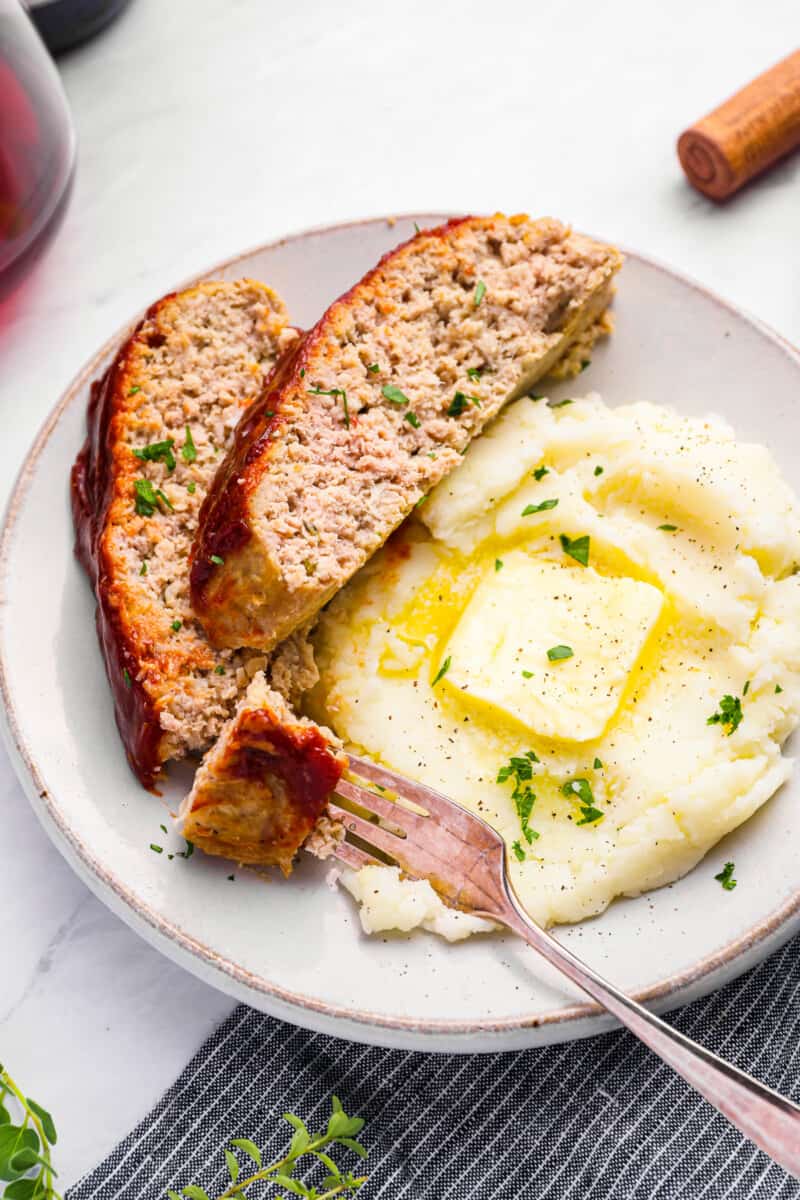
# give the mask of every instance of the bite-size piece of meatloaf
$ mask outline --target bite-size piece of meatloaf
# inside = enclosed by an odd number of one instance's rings
[[[324,818],[326,803],[348,762],[337,740],[327,729],[293,713],[280,695],[268,687],[262,674],[257,676],[214,746],[207,753],[196,774],[193,788],[180,810],[184,838],[206,852],[250,864],[277,865],[288,875],[297,850]]]
[[[396,528],[425,493],[455,466],[469,442],[508,400],[524,394],[579,342],[583,351],[600,327],[622,257],[614,248],[574,233],[556,220],[498,216],[462,219],[422,232],[390,254],[331,307],[282,362],[241,424],[204,504],[192,553],[191,588],[193,608],[215,646],[270,648],[312,618]]]
[[[190,607],[188,561],[201,504],[241,414],[260,393],[265,377],[295,336],[281,298],[259,282],[244,280],[233,282],[205,282],[157,301],[119,351],[105,376],[92,387],[86,442],[72,471],[72,500],[77,554],[94,583],[98,634],[113,695],[118,725],[130,764],[144,785],[152,787],[164,762],[210,745],[257,673],[266,667],[286,693],[309,686],[317,678],[312,656],[300,633],[277,650],[273,660],[252,651],[218,651],[211,648]]]

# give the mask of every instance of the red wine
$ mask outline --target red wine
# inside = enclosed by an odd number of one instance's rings
[[[6,294],[31,264],[57,226],[68,196],[75,158],[74,137],[66,102],[55,67],[17,0],[0,0],[0,296]]]

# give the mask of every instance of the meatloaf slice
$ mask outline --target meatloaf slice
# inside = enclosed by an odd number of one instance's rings
[[[201,503],[242,412],[257,395],[283,347],[294,338],[283,302],[263,284],[246,281],[204,283],[156,302],[121,349],[103,379],[92,386],[87,439],[71,475],[77,553],[95,585],[97,628],[115,703],[117,721],[131,766],[145,785],[151,787],[163,762],[206,747],[213,740],[258,671],[269,665],[264,654],[212,650],[191,610],[189,600],[188,557]],[[285,686],[314,682],[313,658],[300,636],[279,650],[273,667]]]
[[[327,730],[293,714],[279,694],[269,689],[262,674],[256,676],[231,721],[226,725],[196,773],[193,789],[183,804],[180,815],[184,837],[206,852],[250,864],[277,865],[288,875],[297,850],[324,817],[325,804],[348,762],[335,738]]]
[[[191,588],[193,608],[214,645],[271,647],[311,618],[372,554],[428,490],[458,463],[468,443],[508,400],[526,393],[579,340],[596,327],[608,304],[621,257],[614,248],[573,233],[557,221],[500,216],[461,219],[420,234],[390,254],[329,309],[280,366],[242,423],[204,504],[192,553]]]

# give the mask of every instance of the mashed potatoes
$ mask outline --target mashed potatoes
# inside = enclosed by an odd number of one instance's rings
[[[441,790],[488,820],[507,840],[513,882],[530,914],[545,924],[576,921],[603,910],[614,897],[662,885],[687,872],[722,836],[748,818],[786,780],[791,767],[779,746],[798,722],[800,689],[800,510],[766,449],[739,442],[719,418],[693,419],[645,403],[610,409],[593,396],[555,407],[529,397],[517,402],[472,446],[462,465],[328,607],[315,635],[321,676],[310,710],[358,750]],[[406,903],[396,872],[374,869],[352,884],[368,929],[438,925],[429,894]]]

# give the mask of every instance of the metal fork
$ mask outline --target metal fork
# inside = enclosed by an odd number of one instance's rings
[[[800,1107],[682,1034],[601,977],[528,917],[516,896],[506,870],[506,848],[503,839],[487,823],[438,792],[366,760],[349,755],[349,771],[382,791],[343,778],[335,789],[339,796],[382,821],[382,825],[331,802],[330,812],[343,823],[346,834],[333,853],[344,865],[357,869],[367,865],[384,865],[387,858],[409,876],[428,879],[447,904],[502,923],[521,937],[631,1031],[734,1124],[747,1137],[794,1176],[800,1178]],[[385,790],[397,795],[399,803],[384,795]],[[423,811],[412,811],[404,801]]]

